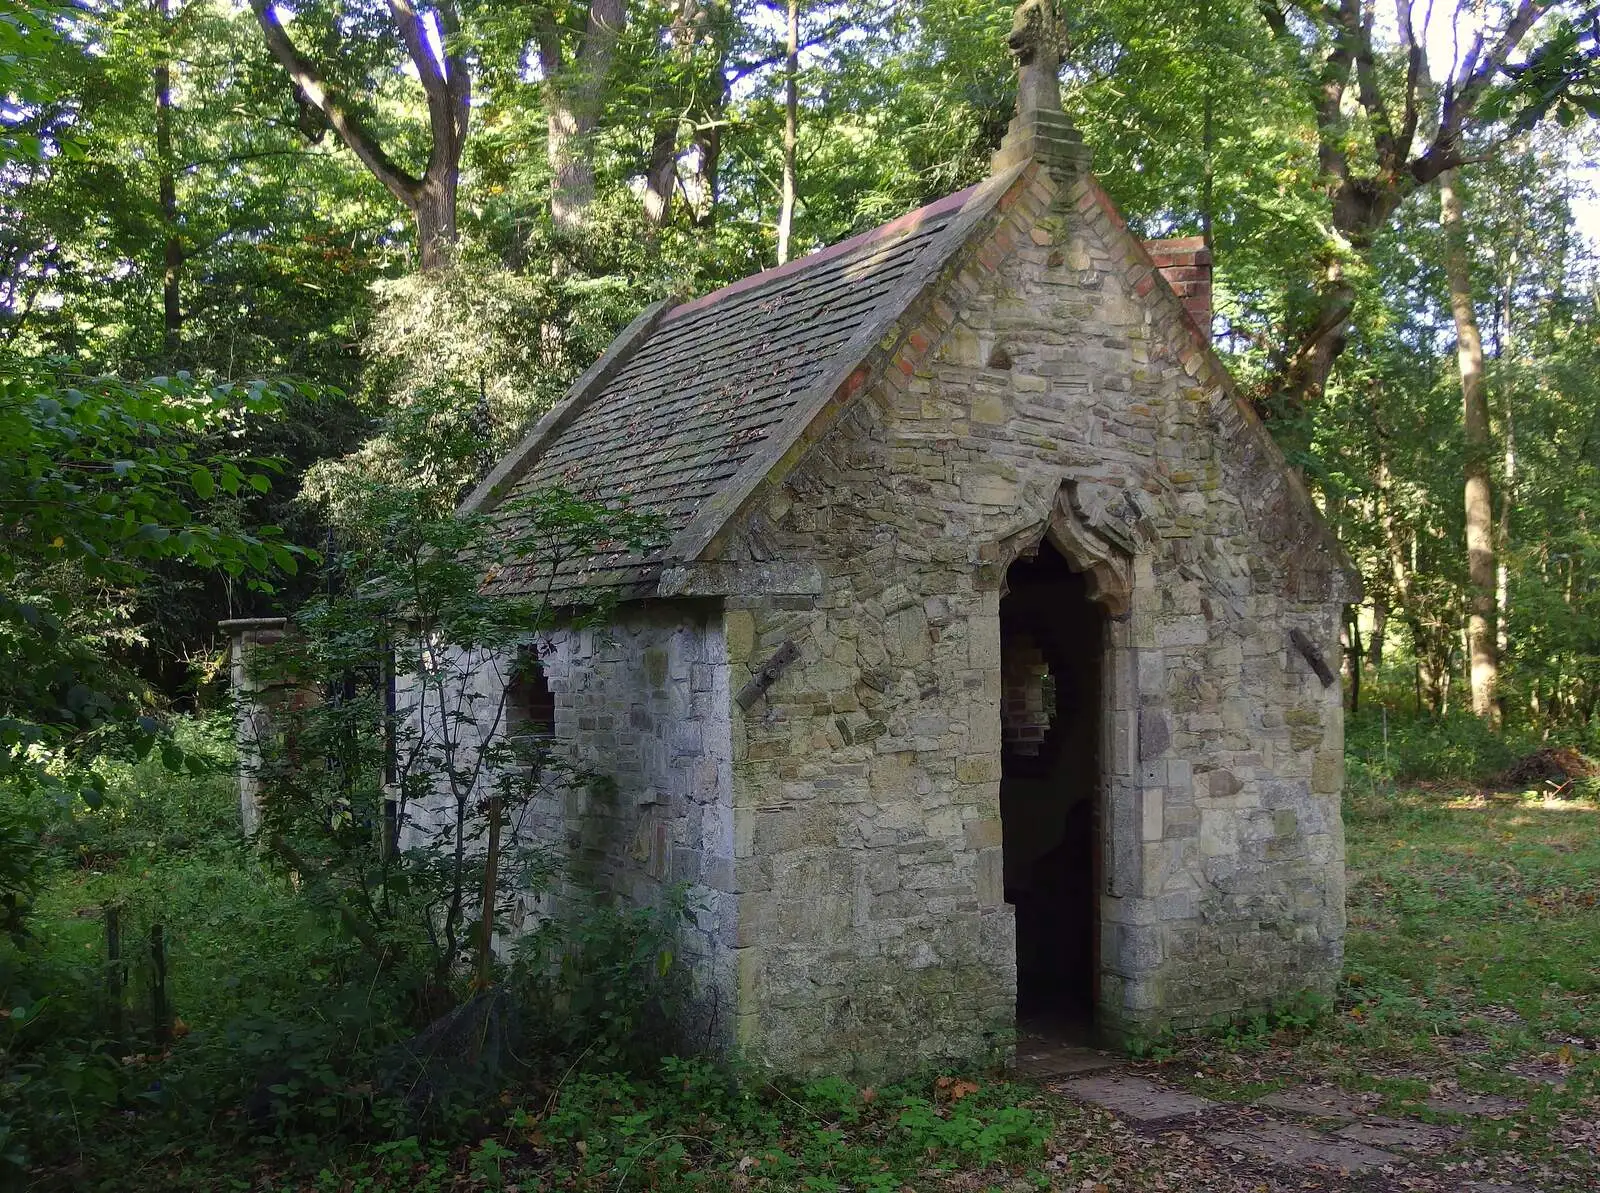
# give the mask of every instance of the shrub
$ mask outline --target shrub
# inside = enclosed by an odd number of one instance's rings
[[[597,908],[567,920],[549,920],[517,941],[509,983],[527,1027],[530,1047],[552,1064],[571,1063],[581,1055],[588,1066],[636,1068],[649,1065],[687,1041],[678,1034],[688,1012],[689,976],[677,952],[678,927],[685,906],[679,896],[660,908]]]
[[[1348,720],[1346,731],[1347,753],[1360,760],[1377,774],[1399,782],[1428,781],[1485,782],[1504,769],[1518,756],[1517,743],[1492,731],[1484,722],[1468,714],[1453,713],[1443,717],[1401,717],[1370,706]]]

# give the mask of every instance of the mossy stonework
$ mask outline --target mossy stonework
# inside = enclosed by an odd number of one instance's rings
[[[1057,112],[1012,129],[991,180],[871,235],[640,322],[473,497],[476,502],[582,468],[667,519],[673,542],[653,557],[596,563],[586,579],[613,584],[624,598],[613,633],[556,634],[547,656],[563,746],[617,783],[609,802],[574,794],[549,811],[547,836],[571,852],[584,887],[647,902],[680,881],[694,904],[688,951],[701,976],[703,1022],[717,1046],[789,1073],[846,1072],[870,1078],[1006,1054],[1016,1029],[1019,992],[1076,966],[1096,1025],[1110,1036],[1196,1025],[1333,985],[1340,967],[1344,920],[1341,698],[1323,671],[1357,580],[1300,483],[1212,354],[1196,315],[1206,295],[1184,270],[1157,269],[1094,180]],[[1083,905],[1068,966],[1037,924],[1065,893]],[[1063,854],[1024,838],[1041,825],[1089,840],[1073,882],[1045,872]],[[1051,619],[1052,593],[1075,594],[1083,609]],[[623,443],[664,402],[675,413]],[[1037,581],[1047,558],[1060,564],[1054,589]],[[1075,793],[1041,812],[1054,783]],[[1164,259],[1199,259],[1179,241]],[[1031,596],[1007,596],[1028,575]]]
[[[784,640],[801,644],[801,659],[757,706],[735,716],[733,742],[741,1046],[790,1068],[889,1070],[1001,1048],[1015,1022],[1016,970],[1012,908],[1002,899],[1000,597],[1007,564],[1048,538],[1074,567],[1103,576],[1102,856],[1098,1021],[1111,1034],[1198,1024],[1308,989],[1330,990],[1340,967],[1343,929],[1342,714],[1338,686],[1322,687],[1288,641],[1295,626],[1332,652],[1348,583],[1256,427],[1199,354],[1171,295],[1136,292],[1125,241],[1089,179],[1063,182],[1040,169],[1018,179],[987,235],[950,267],[884,372],[725,536],[720,558],[811,561],[824,579],[816,598],[730,599],[727,638],[735,688]]]

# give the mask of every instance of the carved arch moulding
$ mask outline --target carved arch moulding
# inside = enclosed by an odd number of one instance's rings
[[[1086,575],[1089,597],[1101,605],[1112,618],[1121,619],[1131,610],[1134,557],[1148,549],[1157,536],[1148,497],[1141,492],[1098,483],[1069,481],[1062,483],[1044,516],[1027,527],[1004,537],[997,545],[995,556],[1002,593],[1008,568],[1019,559],[1035,555],[1041,543],[1047,540],[1061,553],[1073,570]]]

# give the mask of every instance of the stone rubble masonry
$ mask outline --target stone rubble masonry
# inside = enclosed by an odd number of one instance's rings
[[[949,266],[935,295],[909,310],[880,380],[850,405],[791,471],[767,484],[717,545],[720,560],[814,562],[824,578],[820,597],[728,597],[725,634],[735,690],[786,640],[800,645],[801,657],[749,712],[733,711],[737,1045],[744,1054],[789,1071],[905,1072],[927,1062],[1004,1054],[1014,1032],[1015,927],[1003,896],[999,797],[1002,688],[998,607],[1006,564],[1042,531],[1062,485],[1134,493],[1153,526],[1127,561],[1132,608],[1106,624],[1101,1023],[1111,1034],[1200,1025],[1309,988],[1329,993],[1340,967],[1344,919],[1340,691],[1322,687],[1288,645],[1294,626],[1331,652],[1350,583],[1292,492],[1282,461],[1232,392],[1190,320],[1091,178],[1030,168],[999,203],[990,230]]]
[[[1003,747],[1020,755],[1038,755],[1045,741],[1055,711],[1047,706],[1045,685],[1050,673],[1049,664],[1034,640],[1024,632],[1018,631],[1014,645],[1002,654],[1002,694],[1001,711]]]
[[[561,868],[553,890],[519,908],[508,927],[512,936],[543,917],[576,915],[597,903],[621,908],[663,906],[673,888],[681,888],[688,904],[678,950],[696,980],[692,1021],[682,1024],[683,1046],[726,1052],[731,1044],[732,956],[722,942],[732,936],[733,836],[730,733],[732,701],[720,610],[710,601],[678,601],[658,606],[624,605],[606,628],[550,631],[533,641],[555,702],[555,738],[582,779],[540,789],[514,825],[519,838],[549,851]],[[456,693],[452,707],[478,722],[464,734],[470,751],[502,731],[498,695],[512,675],[508,657],[497,656],[455,663],[452,674],[471,674],[470,692]],[[411,810],[408,840],[416,841],[446,813],[444,806]],[[401,685],[401,707],[417,704],[413,685]]]
[[[699,978],[700,1028],[719,1046],[784,1072],[890,1077],[929,1063],[1009,1057],[1015,1041],[1015,915],[1004,899],[1000,810],[1002,673],[999,604],[1007,566],[1045,534],[1107,594],[1103,681],[1101,967],[1097,1016],[1109,1035],[1202,1025],[1308,989],[1331,992],[1340,967],[1344,927],[1342,709],[1338,685],[1324,689],[1288,641],[1296,627],[1330,655],[1355,582],[1277,449],[1231,386],[1195,322],[1073,152],[1019,167],[991,212],[808,430],[696,558],[732,577],[783,569],[815,578],[799,593],[774,583],[731,584],[720,596],[621,605],[611,628],[556,633],[545,643],[560,742],[608,781],[552,795],[535,810],[534,832],[569,856],[566,882],[549,910],[595,896],[648,904],[682,881],[695,908],[684,946]],[[788,642],[800,655],[746,711],[732,698]]]
[[[544,812],[550,827],[540,839],[561,841],[566,867],[555,905],[575,910],[596,895],[617,906],[661,906],[671,888],[682,887],[688,903],[679,950],[697,980],[695,1021],[682,1025],[686,1045],[729,1049],[736,976],[726,941],[733,936],[735,843],[731,775],[731,693],[721,611],[710,601],[678,601],[660,606],[622,606],[610,627],[553,633],[544,645],[544,667],[556,700],[556,739],[573,745],[573,762],[598,779],[555,794]]]

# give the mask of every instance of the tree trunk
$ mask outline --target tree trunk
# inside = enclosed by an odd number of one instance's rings
[[[799,26],[799,0],[788,0],[788,35],[785,65],[785,120],[783,146],[782,200],[777,230],[777,262],[780,266],[789,260],[797,189],[796,162],[798,112]]]
[[[1511,386],[1506,386],[1503,416],[1505,442],[1497,544],[1495,605],[1496,617],[1496,647],[1499,659],[1505,659],[1509,652],[1509,623],[1510,601],[1508,560],[1510,552],[1517,466]],[[1513,296],[1517,254],[1513,249],[1504,288],[1497,347],[1501,354],[1509,356],[1513,347]],[[1505,695],[1497,692],[1502,724],[1504,719]]]
[[[673,193],[676,181],[677,151],[677,119],[674,117],[659,124],[654,135],[646,175],[643,202],[647,224],[655,228],[665,226],[670,218]]]
[[[672,108],[657,122],[646,170],[644,205],[647,225],[661,228],[668,223],[678,179],[679,137],[684,118],[692,109],[699,88],[693,71],[696,47],[706,29],[706,11],[700,0],[673,0],[670,30],[675,68],[680,74],[663,100]]]
[[[1379,517],[1389,555],[1393,594],[1396,610],[1410,634],[1415,662],[1416,708],[1420,716],[1426,703],[1437,715],[1442,709],[1445,697],[1438,660],[1440,653],[1436,635],[1424,622],[1413,580],[1418,568],[1414,555],[1408,559],[1407,546],[1390,497],[1392,477],[1385,455],[1380,447],[1377,477],[1379,494]],[[1414,553],[1416,543],[1414,537],[1410,545]]]
[[[429,24],[409,0],[388,0],[393,29],[408,54],[426,98],[430,144],[426,169],[420,178],[398,165],[357,110],[330,84],[317,64],[298,49],[283,26],[271,0],[249,0],[269,50],[287,72],[300,96],[321,111],[342,141],[372,175],[411,213],[417,229],[419,264],[424,271],[443,267],[449,260],[456,237],[456,201],[461,159],[471,117],[471,81],[464,58],[455,49],[461,21],[453,0],[437,0],[432,9],[437,24]]]
[[[1373,623],[1368,645],[1368,662],[1381,682],[1381,679],[1389,607],[1388,594],[1380,588],[1373,593]]]
[[[715,224],[720,202],[720,169],[723,121],[730,96],[730,91],[723,66],[719,65],[717,74],[721,84],[721,90],[710,105],[709,118],[694,134],[695,160],[695,174],[693,181],[694,224],[698,227],[709,227]]]
[[[570,64],[565,61],[551,17],[537,39],[541,64],[547,83],[547,158],[552,180],[551,214],[557,233],[568,236],[579,234],[586,224],[595,189],[592,136],[599,123],[605,87],[626,15],[625,0],[591,0],[584,34],[579,49]]]
[[[1391,59],[1388,45],[1374,43],[1377,6],[1370,0],[1331,0],[1319,5],[1263,5],[1261,12],[1276,37],[1300,59],[1316,126],[1319,171],[1328,188],[1333,246],[1318,285],[1318,302],[1308,316],[1288,323],[1281,353],[1263,393],[1265,412],[1301,413],[1323,394],[1334,363],[1344,348],[1355,303],[1344,271],[1349,263],[1368,263],[1373,239],[1412,191],[1462,163],[1467,147],[1488,122],[1478,108],[1511,58],[1523,52],[1524,39],[1551,6],[1549,0],[1517,0],[1500,15],[1491,38],[1481,31],[1458,57],[1456,45],[1442,87],[1434,85],[1427,58],[1427,11],[1419,39],[1411,0],[1397,0],[1393,12],[1400,53]],[[1404,68],[1384,80],[1376,66],[1385,59]],[[1418,146],[1418,135],[1427,129],[1426,146]],[[1305,20],[1317,30],[1308,38]]]
[[[155,113],[159,203],[164,236],[162,288],[163,302],[163,351],[169,364],[179,348],[182,319],[180,300],[180,285],[183,254],[178,229],[178,215],[172,142],[171,35],[172,26],[170,0],[155,0],[160,26],[160,56],[154,69]]]
[[[1347,615],[1346,634],[1346,655],[1350,698],[1349,711],[1353,715],[1359,712],[1364,654],[1359,625],[1359,606],[1351,606]]]
[[[1458,343],[1458,367],[1462,392],[1465,447],[1464,492],[1469,593],[1467,633],[1472,713],[1498,728],[1499,713],[1496,695],[1498,664],[1495,640],[1494,592],[1496,580],[1493,516],[1488,454],[1491,446],[1483,351],[1471,290],[1471,261],[1455,170],[1440,174],[1441,222],[1445,237],[1445,264]]]
[[[493,946],[497,904],[502,810],[500,797],[496,794],[486,801],[488,830],[482,891],[480,934],[476,967],[476,984],[482,990],[492,984],[495,956]]]
[[[459,165],[453,162],[436,176],[431,171],[418,188],[412,212],[417,231],[420,269],[425,272],[443,267],[449,263],[457,237],[456,219]]]
[[[1324,394],[1335,363],[1344,350],[1356,304],[1356,289],[1348,275],[1346,254],[1331,248],[1320,266],[1315,302],[1290,323],[1286,345],[1275,369],[1269,394],[1275,400],[1264,413],[1296,416],[1318,404]],[[1359,185],[1347,177],[1340,177],[1332,187],[1332,225],[1347,255],[1362,263],[1369,259],[1375,234],[1383,228],[1410,189],[1395,181],[1380,187]],[[1330,169],[1333,156],[1323,146],[1324,169]]]

